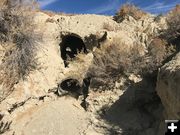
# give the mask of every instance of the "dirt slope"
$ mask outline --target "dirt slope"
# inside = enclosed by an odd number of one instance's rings
[[[12,128],[10,133],[7,134],[11,135],[13,131],[16,135],[72,135],[72,134],[76,135],[83,134],[83,132],[87,129],[88,125],[87,116],[87,112],[86,114],[81,106],[80,108],[79,102],[74,99],[70,98],[66,99],[67,98],[60,98],[60,99],[42,104],[42,105],[31,107],[25,111],[21,111],[17,114],[16,118],[13,123],[13,128]]]
[[[125,135],[124,131],[130,131],[126,133],[143,133],[143,135],[154,135],[156,128],[156,121],[151,122],[150,117],[154,118],[154,114],[150,115],[149,112],[157,113],[159,110],[152,104],[159,105],[159,101],[154,103],[150,101],[152,100],[155,92],[150,90],[153,86],[145,81],[145,86],[141,88],[134,86],[138,86],[142,83],[142,78],[134,77],[137,81],[129,88],[120,88],[123,84],[123,78],[120,78],[120,83],[113,89],[95,93],[91,92],[87,100],[90,104],[88,112],[85,112],[80,105],[80,101],[70,98],[57,98],[55,94],[51,90],[57,90],[58,84],[67,78],[75,78],[82,82],[87,70],[91,64],[93,56],[91,51],[87,55],[83,55],[82,61],[76,61],[70,64],[69,68],[65,68],[61,56],[59,43],[61,42],[61,33],[76,33],[84,40],[87,35],[94,34],[98,36],[101,32],[107,31],[107,42],[110,42],[114,38],[120,38],[123,43],[128,44],[127,48],[134,45],[134,40],[144,47],[143,52],[146,52],[146,48],[149,41],[148,36],[152,34],[157,34],[157,31],[164,27],[164,23],[163,21],[159,23],[154,22],[154,16],[150,15],[147,16],[141,20],[137,21],[130,17],[120,24],[119,24],[112,20],[113,17],[96,15],[81,15],[67,16],[61,15],[49,16],[46,14],[38,12],[34,22],[39,25],[37,30],[43,31],[42,41],[38,43],[40,46],[37,56],[41,68],[31,73],[26,80],[22,81],[15,85],[15,89],[11,95],[6,98],[0,105],[0,111],[4,116],[3,121],[12,121],[10,131],[4,134],[12,135],[14,132],[14,135],[91,135],[118,134]],[[150,104],[151,109],[145,108],[148,112],[139,110],[146,104]],[[111,31],[104,27],[104,23],[108,23],[115,30]],[[126,123],[127,118],[131,123]],[[144,121],[148,124],[143,125]],[[123,107],[118,110],[119,106]],[[142,130],[145,126],[146,130]],[[141,91],[136,92],[136,89]],[[135,105],[140,102],[141,104]]]

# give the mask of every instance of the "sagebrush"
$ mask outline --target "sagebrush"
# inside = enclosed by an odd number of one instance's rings
[[[131,16],[132,17],[136,20],[138,20],[142,18],[146,13],[145,12],[141,10],[137,7],[131,4],[126,4],[122,6],[119,11],[115,14],[114,19],[115,21],[119,23],[123,21],[127,16]]]
[[[97,87],[102,86],[106,87],[106,85],[109,86],[121,75],[123,75],[127,74],[131,72],[136,72],[136,69],[132,66],[134,65],[141,61],[141,54],[138,52],[141,52],[143,48],[140,46],[132,47],[128,47],[128,45],[124,44],[121,43],[120,39],[114,39],[112,42],[107,44],[103,45],[101,49],[97,49],[94,53],[94,59],[93,63],[90,67],[88,71],[88,75],[92,77],[94,81],[92,82],[91,87]]]
[[[33,18],[35,15],[35,11],[33,6],[32,3],[28,5],[23,5],[23,3],[16,3],[16,5],[10,5],[12,4],[7,2],[7,3],[3,5],[0,9],[0,45],[2,46],[4,54],[1,65],[0,66],[0,85],[3,85],[2,90],[0,90],[0,100],[1,100],[13,90],[13,86],[17,83],[22,79],[25,79],[28,74],[37,67],[36,56],[36,51],[37,49],[36,42],[38,38],[38,34],[34,31],[35,27],[35,25],[31,22],[33,22]]]
[[[167,30],[165,30],[162,36],[165,39],[170,43],[171,43],[177,46],[177,50],[178,48],[180,51],[180,5],[177,5],[167,16],[167,26],[168,26]]]
[[[165,40],[162,40],[158,38],[155,38],[151,43],[148,48],[148,52],[146,52],[144,47],[139,43],[134,43],[133,47],[126,44],[122,43],[120,39],[116,38],[118,39],[115,39],[110,43],[104,45],[101,49],[97,49],[94,53],[94,58],[93,62],[88,71],[88,76],[92,77],[93,79],[92,84],[91,82],[91,87],[101,87],[99,86],[106,88],[114,84],[114,83],[118,78],[122,76],[127,77],[131,74],[134,74],[143,76],[147,76],[158,70],[158,69],[162,64],[165,59],[170,55],[171,55],[173,48],[171,48]]]

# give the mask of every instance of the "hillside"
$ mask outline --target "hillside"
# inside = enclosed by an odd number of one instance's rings
[[[132,8],[136,14],[130,14],[128,10],[122,10],[114,17],[110,16],[83,14],[61,14],[22,7],[18,9],[21,12],[14,12],[17,10],[10,10],[5,6],[1,11],[0,30],[0,74],[0,134],[15,135],[103,135],[109,134],[126,135],[149,135],[162,134],[165,119],[180,119],[180,89],[179,36],[179,21],[180,11],[179,5],[172,11],[166,15],[160,16],[152,15]],[[89,89],[88,97],[83,103],[83,90]],[[86,82],[89,77],[91,79],[89,86]],[[170,20],[177,22],[173,24]],[[171,33],[177,30],[177,33]],[[170,24],[174,25],[173,29]],[[140,13],[140,17],[136,15]]]

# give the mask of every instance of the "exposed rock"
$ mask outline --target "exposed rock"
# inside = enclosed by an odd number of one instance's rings
[[[137,76],[133,74],[132,73],[129,77],[129,80],[134,81],[132,82],[137,83],[143,80],[142,79],[140,76]]]
[[[157,134],[159,129],[158,128],[160,123],[163,118],[162,117],[162,112],[163,108],[161,104],[160,100],[156,94],[155,89],[155,82],[154,82],[149,79],[138,78],[142,81],[139,81],[127,87],[125,91],[120,90],[122,89],[117,89],[114,91],[106,91],[99,93],[90,93],[88,100],[90,104],[89,110],[90,112],[90,120],[92,123],[92,128],[97,132],[101,134],[116,134],[121,135],[125,134],[152,135]]]
[[[39,50],[37,53],[37,57],[40,69],[37,70],[30,73],[26,80],[22,81],[15,85],[15,89],[13,93],[7,98],[13,98],[17,101],[21,102],[28,98],[33,96],[37,97],[42,96],[47,94],[48,90],[57,87],[58,83],[67,78],[71,78],[78,79],[81,83],[86,73],[86,72],[90,65],[93,59],[93,56],[91,52],[86,55],[79,57],[74,61],[69,64],[69,69],[64,67],[63,59],[59,56],[61,56],[60,47],[61,40],[60,36],[62,32],[68,33],[74,33],[80,36],[84,41],[84,38],[91,34],[97,35],[97,39],[100,32],[104,33],[104,29],[103,26],[105,22],[108,22],[111,26],[119,28],[118,30],[114,31],[107,32],[107,42],[109,42],[114,38],[120,38],[122,43],[126,43],[129,47],[134,45],[134,42],[139,42],[144,47],[148,39],[147,40],[147,35],[155,33],[154,31],[149,29],[161,29],[157,23],[153,23],[153,16],[148,16],[144,21],[142,26],[142,20],[138,21],[130,21],[133,19],[126,20],[122,22],[124,23],[119,24],[113,21],[111,17],[98,15],[76,15],[72,16],[56,15],[51,17],[41,12],[37,12],[34,23],[38,24],[36,31],[43,31],[42,41],[36,44],[40,44]],[[148,28],[148,32],[147,33],[143,32]],[[49,19],[55,21],[46,21]],[[142,51],[142,55],[145,49],[145,47]]]
[[[178,53],[176,57],[173,60],[166,64],[159,70],[157,84],[157,89],[156,87],[157,92],[161,99],[162,103],[164,106],[166,111],[166,115],[165,118],[168,119],[180,119],[180,53]]]
[[[60,43],[62,42],[61,35],[63,34],[67,35],[71,33],[75,33],[85,42],[86,38],[91,35],[95,35],[95,42],[106,31],[103,27],[104,23],[108,22],[112,27],[117,28],[116,31],[107,31],[107,40],[104,42],[110,42],[114,39],[117,38],[121,39],[121,42],[127,44],[126,50],[137,44],[144,47],[142,50],[142,55],[146,54],[146,49],[150,40],[150,35],[157,35],[159,30],[163,29],[165,22],[162,21],[159,23],[154,22],[154,16],[150,15],[141,20],[137,21],[130,17],[119,24],[112,20],[113,17],[97,15],[75,15],[71,16],[59,15],[49,16],[46,14],[41,12],[37,12],[34,22],[38,25],[37,31],[43,31],[42,41],[38,42],[39,46],[39,49],[37,53],[37,59],[40,68],[31,72],[25,80],[20,80],[19,83],[14,86],[14,90],[0,105],[0,110],[5,115],[4,119],[9,121],[13,120],[12,129],[9,133],[11,135],[15,132],[15,134],[25,134],[29,135],[33,134],[44,135],[52,134],[55,135],[64,134],[71,135],[73,130],[73,134],[96,135],[106,134],[110,132],[113,134],[119,134],[128,131],[127,133],[140,133],[146,135],[155,134],[158,126],[160,115],[162,110],[161,105],[154,92],[154,86],[146,80],[143,86],[141,83],[142,79],[139,75],[132,75],[128,78],[134,83],[131,87],[125,88],[126,78],[121,78],[115,82],[115,88],[114,85],[103,92],[102,91],[90,93],[88,98],[89,106],[88,112],[86,114],[77,100],[71,100],[63,98],[58,98],[54,93],[58,90],[58,85],[68,78],[78,80],[80,85],[81,84],[86,75],[88,69],[93,61],[93,51],[96,47],[88,52],[88,54],[79,54],[69,62],[68,68],[65,68],[63,59],[61,58]],[[162,68],[159,77],[158,92],[161,97],[161,85],[161,72],[168,70],[167,65]],[[166,92],[170,90],[166,88],[176,87],[170,79],[170,86],[162,85]],[[174,114],[175,107],[179,107],[175,101],[180,101],[175,99],[171,99],[171,94],[169,96],[174,105]],[[1,48],[0,47],[0,65],[4,56]],[[93,41],[87,44],[88,48],[92,48]],[[162,95],[162,101],[164,101],[164,105],[168,104]],[[0,85],[0,94],[3,91]],[[130,123],[126,123],[128,117]],[[173,70],[178,71],[175,69],[173,64]],[[148,108],[144,106],[148,104]],[[179,97],[175,94],[178,99]]]

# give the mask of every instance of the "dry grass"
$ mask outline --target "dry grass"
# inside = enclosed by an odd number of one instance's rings
[[[34,31],[35,25],[32,24],[33,20],[33,17],[35,12],[33,12],[34,7],[31,6],[33,5],[28,6],[24,6],[20,5],[11,7],[8,5],[4,5],[0,10],[0,42],[5,51],[5,55],[3,59],[2,63],[0,66],[0,85],[3,85],[3,90],[0,91],[0,101],[13,90],[13,88],[14,84],[18,83],[20,79],[25,79],[28,74],[37,67],[36,59],[35,59],[37,47],[35,43],[38,37],[38,36]]]
[[[139,20],[140,19],[145,15],[147,14],[141,10],[137,7],[131,4],[125,4],[125,6],[124,4],[116,14],[114,17],[114,20],[119,23],[123,21],[127,16],[127,15],[132,16],[134,19]]]

